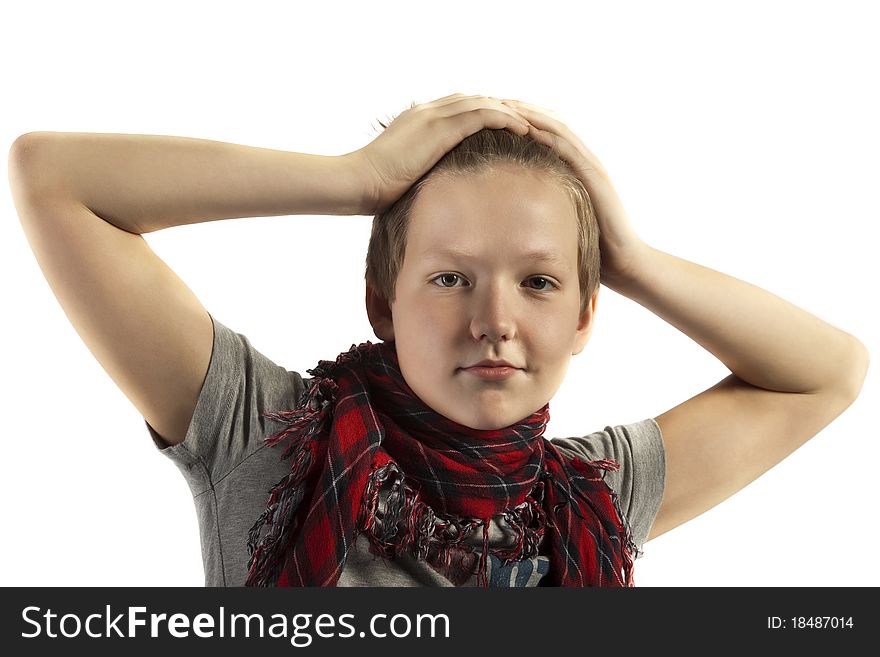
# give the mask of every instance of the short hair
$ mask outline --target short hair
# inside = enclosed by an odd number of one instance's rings
[[[578,271],[581,303],[579,317],[586,311],[590,299],[599,284],[600,260],[598,223],[588,192],[569,164],[563,160],[549,147],[539,143],[529,137],[516,134],[505,129],[484,128],[462,140],[458,145],[448,152],[398,199],[382,211],[374,215],[366,259],[365,276],[366,283],[390,304],[394,301],[397,278],[403,264],[406,248],[408,227],[413,206],[422,188],[434,177],[480,173],[491,170],[494,164],[512,163],[544,176],[549,182],[559,184],[571,200],[577,217],[578,239]]]

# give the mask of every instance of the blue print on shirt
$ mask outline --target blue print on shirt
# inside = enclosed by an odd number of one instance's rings
[[[488,573],[488,583],[490,587],[517,587],[536,586],[542,577],[549,572],[549,560],[544,556],[539,556],[528,560],[516,561],[504,565],[500,559],[492,554],[488,554],[489,561],[487,565]]]

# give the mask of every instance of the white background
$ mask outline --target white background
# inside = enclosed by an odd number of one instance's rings
[[[878,146],[878,22],[868,2],[450,2],[154,2],[6,2],[0,10],[0,56],[3,102],[0,140],[6,149],[20,133],[39,130],[181,135],[331,156],[369,144],[379,125],[410,106],[457,92],[517,98],[555,110],[605,165],[638,232],[653,246],[761,286],[860,338],[875,356],[880,352],[877,309]],[[141,417],[82,343],[40,272],[5,186],[0,187],[0,257],[3,316],[3,466],[0,481],[0,585],[202,585],[204,581],[195,513],[189,490],[177,468],[153,446]],[[637,586],[880,586],[877,541],[878,390],[875,365],[856,404],[795,453],[719,506],[648,543],[636,569]],[[183,278],[210,312],[279,364],[301,372],[373,336],[364,307],[363,269],[371,218],[294,216],[237,219],[169,229],[145,236],[152,249]],[[603,287],[594,335],[553,400],[547,437],[577,435],[658,415],[727,376],[723,365],[695,343],[639,305]]]

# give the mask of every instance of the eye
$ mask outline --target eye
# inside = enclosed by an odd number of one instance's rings
[[[541,288],[537,291],[545,291],[552,288],[555,288],[556,286],[553,282],[546,278],[539,276],[533,276],[526,280],[533,281],[540,281],[548,284],[551,288]],[[536,287],[532,289],[537,289]]]
[[[445,273],[435,277],[432,281],[435,281],[439,279],[447,279],[447,283],[449,278],[458,279],[462,279],[459,275],[451,273]],[[441,285],[439,286],[449,289],[454,286]]]
[[[448,289],[453,289],[455,286],[455,279],[464,280],[462,277],[457,274],[451,273],[445,273],[437,276],[431,282],[440,280],[441,282],[439,286]],[[531,289],[538,291],[547,291],[559,287],[554,283],[545,277],[537,276],[532,276],[525,280],[530,281],[539,281],[539,286],[542,282],[544,287],[532,287]],[[447,285],[443,284],[443,281],[452,283],[452,285]]]

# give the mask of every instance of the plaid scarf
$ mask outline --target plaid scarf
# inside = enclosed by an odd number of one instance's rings
[[[291,471],[270,491],[267,507],[248,534],[250,560],[246,586],[335,586],[357,535],[366,534],[371,553],[391,559],[405,551],[425,561],[456,585],[464,584],[476,572],[478,585],[487,586],[487,556],[490,551],[505,564],[546,554],[550,562],[549,582],[557,586],[633,586],[633,556],[637,553],[628,524],[618,506],[618,495],[605,483],[603,470],[616,470],[620,464],[610,460],[586,461],[565,456],[542,435],[549,419],[549,404],[514,425],[498,430],[476,430],[454,422],[427,407],[403,380],[393,342],[373,344],[369,341],[340,354],[335,362],[320,360],[296,409],[262,415],[286,426],[264,442],[285,447],[280,459],[291,459]],[[489,549],[489,522],[499,515],[516,534],[513,546]],[[482,527],[482,551],[479,555],[464,539]]]

